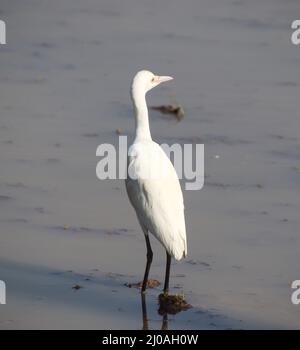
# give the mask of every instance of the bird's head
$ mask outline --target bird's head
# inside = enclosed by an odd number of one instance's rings
[[[145,94],[150,90],[161,83],[166,82],[173,79],[172,77],[168,76],[158,76],[147,70],[142,70],[137,73],[133,79],[132,84],[132,94],[138,91]]]

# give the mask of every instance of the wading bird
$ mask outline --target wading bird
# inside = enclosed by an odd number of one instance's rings
[[[145,236],[147,251],[147,261],[141,291],[145,292],[147,284],[150,267],[152,262],[153,254],[150,243],[149,232],[154,235],[166,250],[166,266],[164,288],[164,293],[167,294],[169,289],[169,280],[171,260],[173,256],[177,261],[186,256],[187,252],[186,234],[183,197],[179,181],[175,170],[170,160],[160,146],[152,140],[149,125],[148,111],[145,97],[147,92],[159,84],[173,79],[172,77],[166,76],[158,76],[149,71],[143,70],[137,73],[133,80],[131,88],[131,95],[134,107],[135,115],[135,139],[128,152],[128,171],[126,181],[126,187],[129,199],[134,208],[139,222]]]

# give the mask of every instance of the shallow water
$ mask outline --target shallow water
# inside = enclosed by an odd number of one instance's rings
[[[172,266],[171,286],[174,293],[183,293],[194,308],[169,318],[169,329],[264,328],[300,328],[298,307],[290,302],[292,280],[300,279],[299,197],[300,172],[299,73],[300,47],[290,44],[291,24],[300,9],[299,1],[233,1],[168,1],[74,0],[43,2],[32,0],[22,2],[3,0],[0,16],[7,24],[7,45],[0,47],[0,146],[1,162],[0,185],[0,278],[7,283],[7,305],[1,305],[0,328],[143,328],[141,300],[138,290],[125,287],[124,283],[140,281],[143,273],[145,258],[145,243],[133,211],[128,202],[123,181],[99,181],[96,177],[96,148],[101,143],[118,143],[117,128],[132,138],[134,125],[128,85],[137,70],[144,68],[175,77],[174,82],[153,91],[148,97],[149,105],[169,103],[175,99],[184,106],[187,115],[180,123],[151,110],[151,131],[155,141],[184,143],[191,139],[205,144],[205,185],[201,191],[185,191],[185,198],[189,253],[187,259]],[[149,328],[161,328],[162,318],[157,312],[160,287],[147,293]],[[163,281],[165,253],[153,239],[154,257],[151,277]],[[71,288],[76,284],[83,286],[78,291]]]

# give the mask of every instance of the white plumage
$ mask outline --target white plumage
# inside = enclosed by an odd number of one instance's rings
[[[129,199],[136,212],[138,219],[146,238],[147,248],[147,264],[143,284],[142,291],[145,290],[152,258],[152,252],[148,235],[150,231],[165,248],[167,253],[167,263],[165,285],[164,292],[168,292],[169,275],[171,256],[178,260],[186,256],[187,252],[186,234],[183,197],[179,181],[175,170],[170,160],[160,146],[152,140],[150,132],[147,106],[145,98],[146,93],[152,88],[165,81],[173,79],[167,76],[156,76],[152,73],[148,71],[139,71],[133,79],[131,94],[135,110],[136,132],[136,136],[129,152],[128,161],[128,175],[126,181],[126,187]]]

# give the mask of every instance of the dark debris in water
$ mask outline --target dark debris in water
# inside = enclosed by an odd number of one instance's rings
[[[124,228],[119,229],[105,230],[104,232],[109,235],[118,235],[125,234],[129,232],[129,230]]]
[[[183,295],[172,295],[161,293],[158,298],[159,302],[159,308],[158,312],[160,315],[171,314],[176,314],[182,311],[185,311],[193,307],[192,306],[189,302],[188,304]]]
[[[52,227],[57,230],[67,231],[75,233],[82,232],[92,232],[95,230],[85,227],[72,227],[66,224],[67,225],[59,226]]]
[[[97,138],[99,137],[99,133],[91,132],[90,133],[86,133],[82,134],[83,137],[90,138]]]
[[[76,284],[72,286],[72,289],[77,291],[78,290],[84,287],[78,284]]]
[[[24,183],[20,182],[16,182],[14,183],[5,183],[6,188],[7,187],[14,188],[26,188],[26,185]]]
[[[226,190],[226,189],[230,188],[231,189],[243,190],[248,189],[263,189],[264,187],[264,185],[257,183],[259,184],[234,184],[222,183],[218,182],[206,181],[206,186],[208,186]]]
[[[163,140],[167,143],[175,142],[180,144],[189,143],[201,144],[210,145],[224,145],[228,146],[245,145],[251,144],[252,142],[248,140],[232,138],[224,135],[219,135],[205,134],[200,137],[201,136],[181,137],[164,137]]]
[[[245,144],[247,144],[252,143],[246,140],[230,138],[230,137],[223,135],[204,135],[200,137],[199,136],[195,136],[191,138],[191,141],[197,143],[214,145],[215,144],[221,144],[229,146],[231,146]]]
[[[174,277],[183,278],[186,276],[186,275],[182,273],[177,273],[179,274],[175,274]]]
[[[168,104],[170,105],[165,105],[155,106],[149,107],[153,110],[155,110],[160,112],[163,114],[170,114],[174,115],[177,121],[181,121],[184,117],[185,113],[183,108],[181,105],[173,104]]]
[[[28,223],[28,220],[24,218],[13,218],[11,219],[4,220],[7,222],[18,223]]]
[[[58,231],[66,231],[72,233],[93,233],[97,234],[100,233],[108,235],[116,235],[127,234],[131,231],[129,229],[123,228],[118,229],[106,230],[81,226],[75,227],[77,226],[70,226],[66,224],[62,226],[53,226],[49,227],[50,229]]]
[[[161,283],[157,280],[153,279],[149,279],[147,282],[147,288],[154,288],[158,287]],[[139,290],[142,286],[142,281],[135,283],[125,283],[125,287],[126,286],[130,288],[139,288]]]
[[[211,265],[209,263],[202,261],[191,259],[192,260],[188,260],[185,262],[191,265],[195,265],[202,266],[206,268],[211,269]]]

